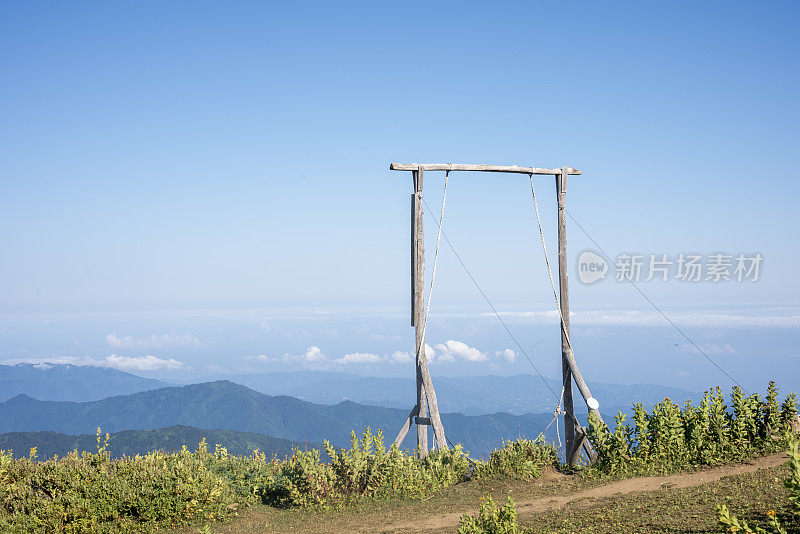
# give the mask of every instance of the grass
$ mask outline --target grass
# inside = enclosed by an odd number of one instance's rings
[[[630,532],[721,532],[715,511],[715,505],[726,503],[736,515],[755,525],[765,526],[765,510],[774,509],[781,516],[787,517],[786,492],[782,482],[788,471],[784,465],[750,473],[725,477],[717,481],[691,488],[665,487],[661,490],[608,497],[600,501],[589,499],[573,502],[567,507],[545,512],[526,512],[524,508],[519,509],[519,526],[526,532],[586,532],[607,533]],[[428,500],[366,500],[342,510],[330,511],[295,509],[282,510],[260,505],[244,511],[235,522],[210,526],[210,532],[224,534],[290,532],[327,532],[331,533],[361,531],[390,532],[390,525],[398,526],[417,518],[441,518],[460,515],[464,510],[475,514],[482,497],[489,495],[498,503],[505,503],[509,496],[519,503],[528,500],[567,495],[610,483],[608,479],[588,479],[547,470],[539,480],[533,482],[500,480],[471,481],[444,489]],[[425,532],[455,532],[457,527],[451,523],[430,529]],[[800,530],[800,524],[790,524],[794,531]],[[185,534],[198,531],[186,529]]]
[[[492,494],[498,502],[504,502],[508,495],[516,500],[563,495],[604,484],[604,480],[566,476],[549,469],[537,481],[511,480],[478,480],[452,486],[439,491],[431,498],[425,500],[415,499],[403,499],[365,500],[354,503],[344,509],[323,511],[311,509],[279,509],[262,505],[256,505],[242,512],[235,522],[211,526],[211,532],[227,534],[253,532],[349,532],[373,528],[376,532],[381,530],[379,525],[403,522],[414,516],[434,517],[477,506],[480,498],[487,494]],[[185,529],[186,534],[197,531],[192,529]],[[455,527],[445,531],[455,532]]]
[[[527,532],[573,532],[577,531],[599,533],[636,532],[669,532],[678,533],[701,532],[721,532],[714,506],[726,503],[731,511],[748,521],[751,525],[766,526],[765,510],[773,510],[785,518],[789,517],[786,497],[787,493],[782,481],[788,473],[786,465],[750,473],[725,477],[718,481],[691,488],[674,489],[667,487],[661,490],[613,497],[600,502],[577,502],[575,507],[521,517],[520,525]],[[790,531],[800,531],[800,523],[789,523]]]

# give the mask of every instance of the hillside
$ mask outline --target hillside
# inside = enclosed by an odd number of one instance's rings
[[[0,485],[9,487],[11,499],[0,500],[0,532],[170,531],[187,532],[207,531],[226,532],[453,532],[456,528],[465,533],[539,531],[660,532],[717,531],[719,522],[740,530],[739,517],[760,527],[771,521],[774,532],[796,532],[800,519],[791,505],[800,498],[800,443],[792,428],[797,419],[797,399],[793,393],[781,399],[776,383],[769,383],[765,397],[733,387],[730,398],[720,390],[704,395],[700,407],[664,401],[650,411],[637,407],[634,427],[590,425],[588,436],[598,455],[597,462],[567,468],[553,445],[530,440],[510,440],[492,452],[487,461],[473,461],[459,449],[437,450],[424,459],[403,451],[387,453],[382,438],[366,432],[348,448],[322,455],[316,450],[299,450],[287,458],[274,460],[260,454],[234,456],[213,448],[217,436],[202,430],[179,427],[163,429],[178,448],[181,439],[194,433],[194,442],[205,436],[207,444],[194,451],[156,452],[115,461],[104,447],[95,454],[71,455],[46,461],[13,457],[0,450]],[[32,402],[58,413],[62,408],[108,407],[107,400],[122,400],[133,406],[154,393],[171,393],[170,402],[190,410],[198,407],[192,395],[219,402],[221,393],[229,398],[248,396],[261,410],[273,399],[231,383],[219,382],[113,398],[93,403]],[[521,418],[506,414],[491,429],[484,420],[476,431],[486,433],[509,427]],[[122,432],[149,449],[156,431]],[[459,414],[448,423],[454,428],[477,419]],[[372,407],[342,403],[346,410],[367,413]],[[30,403],[28,397],[17,397],[3,405]],[[319,406],[291,399],[307,410]],[[788,449],[791,471],[782,467]],[[94,446],[92,434],[80,437]],[[125,440],[108,441],[111,449]],[[255,445],[244,436],[247,449]]]
[[[328,371],[297,371],[228,375],[226,379],[267,395],[287,395],[314,403],[331,405],[350,400],[360,404],[389,407],[407,410],[415,394],[415,381],[410,378],[383,378]],[[115,395],[125,395],[174,385],[152,379],[143,378],[121,371],[96,367],[53,364],[19,364],[12,366],[0,365],[0,403],[20,394],[41,400],[84,402],[98,400]],[[551,394],[538,376],[522,374],[510,376],[435,377],[441,411],[477,415],[504,412],[519,415],[527,413],[544,413],[552,411],[554,402]],[[630,405],[630,399],[639,399],[646,406],[651,406],[665,397],[697,399],[698,395],[681,389],[649,384],[626,385],[596,382],[589,385],[607,413],[614,413],[619,409],[625,411]],[[560,381],[547,378],[547,382],[554,391],[560,391]],[[579,402],[576,409],[585,411]]]
[[[78,366],[66,364],[27,364],[5,365],[0,364],[0,403],[17,395],[22,394],[41,400],[68,401],[83,402],[97,400],[114,395],[122,395],[161,388],[170,385],[158,380],[145,378],[114,369],[89,366]]]
[[[360,403],[405,409],[414,397],[416,385],[413,378],[391,378],[363,377],[345,373],[304,371],[293,373],[272,373],[231,375],[230,380],[269,395],[288,395],[319,404],[334,404],[348,400]],[[434,378],[440,410],[444,412],[458,412],[470,415],[504,412],[520,415],[527,413],[543,413],[552,411],[554,406],[553,396],[538,376],[527,374],[509,376],[472,376],[458,377],[438,376]],[[677,388],[650,384],[634,384],[628,385],[597,382],[590,382],[589,387],[606,411],[614,414],[618,409],[627,410],[633,398],[649,407],[665,398],[696,400],[701,395]],[[549,385],[557,393],[562,386],[558,380],[546,378]]]
[[[322,448],[322,444],[297,442],[254,433],[225,430],[206,430],[179,425],[153,430],[128,430],[112,433],[108,442],[107,451],[115,458],[125,455],[145,454],[156,450],[167,451],[180,450],[184,444],[190,449],[196,449],[199,442],[204,438],[211,449],[216,443],[226,447],[230,454],[247,455],[256,449],[270,457],[275,456],[282,457],[291,453],[293,448]],[[95,452],[97,447],[96,434],[67,435],[50,431],[39,431],[35,432],[15,432],[0,434],[0,450],[13,450],[15,458],[28,456],[30,448],[37,447],[38,458],[49,458],[55,455],[63,456],[73,450]]]
[[[177,425],[251,432],[289,440],[319,442],[328,439],[337,447],[349,445],[350,431],[361,432],[365,426],[384,429],[388,440],[393,439],[408,414],[407,410],[361,405],[350,401],[332,405],[315,404],[287,396],[268,396],[227,381],[166,388],[81,403],[62,401],[43,401],[20,395],[0,404],[0,432],[35,431],[52,431],[68,434],[92,434],[99,425],[104,431],[113,432],[162,428]],[[500,444],[502,440],[522,436],[535,437],[551,419],[551,414],[514,415],[499,413],[490,415],[470,416],[459,414],[443,414],[442,418],[449,440],[463,444],[474,456],[481,457]],[[407,439],[405,446],[412,447],[412,439]]]

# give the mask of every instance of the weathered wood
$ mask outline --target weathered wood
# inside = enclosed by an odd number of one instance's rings
[[[574,448],[569,452],[567,457],[569,465],[576,466],[580,458],[581,449],[583,449],[590,463],[593,463],[597,460],[598,456],[588,439],[588,432],[586,428],[579,425],[576,430]]]
[[[422,198],[423,170],[418,170],[413,171],[414,190],[415,188],[414,235],[415,244],[414,255],[414,262],[412,275],[414,279],[414,311],[415,343],[416,381],[418,416],[427,418],[428,412],[428,406],[425,391],[422,368],[426,363],[425,347],[423,345],[424,311],[424,243],[423,222],[424,218]],[[427,425],[417,425],[417,447],[422,457],[428,454]]]
[[[415,270],[416,266],[416,255],[417,251],[416,234],[416,193],[411,193],[411,233],[411,256],[410,254],[411,263],[411,326],[414,327],[416,318],[416,274]]]
[[[594,413],[601,423],[605,423],[598,409],[588,406],[588,402],[592,395],[579,370],[576,362],[572,348],[570,347],[567,354],[567,362],[570,368],[571,375],[582,396],[587,403],[590,413]]]
[[[402,446],[403,441],[411,427],[418,412],[418,406],[415,406],[411,411],[400,430],[393,443],[399,448]]]
[[[593,448],[590,442],[587,438],[582,441],[584,451],[588,458],[590,463],[596,462],[598,458],[598,454]],[[584,431],[585,433],[585,428]]]
[[[566,450],[579,452],[581,447],[575,444],[575,422],[572,416],[574,408],[572,383],[573,379],[591,413],[595,414],[600,422],[604,422],[599,410],[588,406],[588,402],[592,395],[578,368],[570,338],[568,277],[566,233],[566,213],[565,204],[569,167],[562,167],[562,173],[556,176],[556,188],[558,212],[558,242],[560,310],[562,318],[562,376],[564,387],[564,415]],[[586,439],[587,455],[596,459],[596,455]]]
[[[455,164],[410,164],[390,163],[390,170],[407,171],[411,171],[415,172],[419,170],[442,171],[456,171],[489,172],[516,173],[527,174],[559,175],[563,172],[563,168],[559,169],[553,169],[533,167],[525,167],[514,165],[509,166],[497,165]],[[580,175],[582,171],[570,167],[566,167],[568,174],[576,175]]]
[[[576,466],[580,458],[580,454],[582,447],[586,440],[586,433],[582,427],[578,427],[575,432],[574,441],[572,448],[567,447],[567,461],[570,466]]]
[[[562,376],[564,383],[563,401],[567,460],[574,465],[582,447],[591,461],[595,461],[597,456],[586,436],[586,431],[575,421],[572,382],[573,378],[590,411],[602,422],[602,417],[577,366],[569,335],[569,302],[566,245],[566,218],[565,201],[568,176],[582,174],[580,170],[567,166],[558,169],[512,166],[457,164],[405,164],[391,163],[390,170],[412,171],[415,192],[412,196],[412,255],[412,324],[415,328],[415,342],[417,397],[417,405],[410,415],[396,441],[399,446],[412,423],[417,422],[418,448],[423,456],[428,450],[426,427],[433,425],[436,441],[446,448],[446,439],[439,414],[436,396],[427,366],[427,359],[424,344],[424,256],[422,192],[424,170],[449,171],[501,172],[511,173],[555,175],[558,215],[559,298],[562,328]],[[576,428],[579,434],[576,442]]]
[[[425,389],[431,424],[433,426],[438,448],[448,449],[446,438],[439,414],[437,397],[433,385],[427,366],[427,358],[423,355],[421,369],[423,377],[423,382]]]
[[[565,200],[568,174],[565,167],[563,172],[555,176],[558,216],[558,260],[559,282],[559,295],[561,322],[562,370],[562,383],[564,390],[563,394],[565,439],[565,449],[568,455],[566,459],[573,465],[570,455],[579,448],[575,446],[575,422],[573,416],[574,412],[571,369],[568,358],[569,348],[569,297],[568,286]]]

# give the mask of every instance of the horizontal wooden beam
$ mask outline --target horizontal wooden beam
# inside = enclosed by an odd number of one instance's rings
[[[492,165],[460,164],[410,164],[390,163],[390,170],[407,171],[461,171],[484,172],[498,172],[527,174],[558,175],[562,174],[562,169],[552,169],[531,167]],[[571,167],[567,167],[569,175],[579,175],[583,173],[579,170]]]

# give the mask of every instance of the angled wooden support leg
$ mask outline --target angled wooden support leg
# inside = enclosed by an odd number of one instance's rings
[[[586,428],[581,426],[576,426],[575,440],[572,449],[567,451],[567,459],[570,466],[576,466],[579,460],[581,449],[583,449],[590,463],[594,463],[597,459],[598,456],[588,439],[587,435],[588,433]]]
[[[574,435],[574,439],[570,445],[571,445],[567,452],[567,462],[569,465],[574,467],[577,464],[580,457],[580,453],[583,443],[585,439],[585,435],[578,426]]]
[[[598,458],[598,454],[593,448],[588,438],[587,438],[582,441],[584,450],[590,463],[595,463]]]
[[[438,409],[438,403],[436,395],[429,372],[427,368],[427,359],[425,358],[423,362],[422,373],[423,382],[427,400],[430,423],[433,427],[437,445],[438,448],[448,449],[446,438]]]
[[[399,449],[402,445],[403,441],[410,429],[415,420],[419,411],[419,407],[415,406],[411,411],[406,419],[403,424],[397,436],[394,441],[394,443]]]

